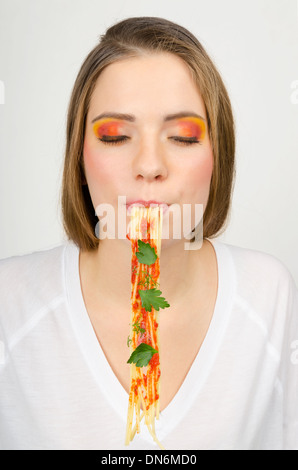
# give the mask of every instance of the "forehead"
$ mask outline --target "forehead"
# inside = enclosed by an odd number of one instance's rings
[[[202,115],[204,111],[204,103],[187,64],[181,58],[169,53],[156,53],[123,59],[107,66],[101,73],[97,80],[90,104],[90,112],[95,113],[99,111],[110,111],[129,112],[142,115],[150,111],[159,110],[163,113],[177,112],[182,109],[193,109]]]

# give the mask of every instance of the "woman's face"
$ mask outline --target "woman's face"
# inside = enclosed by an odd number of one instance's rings
[[[187,65],[175,55],[166,53],[158,53],[134,58],[124,59],[106,67],[99,77],[92,95],[86,122],[84,146],[84,159],[85,175],[95,210],[100,204],[109,204],[114,207],[116,218],[119,210],[119,201],[124,204],[125,199],[118,196],[126,196],[126,210],[134,202],[148,203],[156,202],[180,208],[182,215],[184,204],[191,205],[193,215],[195,204],[202,204],[204,209],[207,203],[213,166],[213,155],[208,134],[206,114],[203,101],[193,81]]]

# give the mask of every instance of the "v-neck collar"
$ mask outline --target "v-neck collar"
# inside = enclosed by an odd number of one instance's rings
[[[208,330],[199,351],[178,391],[172,400],[160,414],[160,418],[156,422],[156,431],[158,438],[162,441],[166,436],[183,418],[197,397],[216,359],[217,354],[228,323],[236,285],[236,279],[234,265],[228,247],[217,240],[210,240],[216,253],[218,276],[218,288],[214,311]],[[65,250],[65,280],[69,309],[70,320],[82,353],[89,368],[98,386],[111,406],[126,424],[128,405],[128,394],[120,383],[109,364],[97,338],[87,312],[82,293],[79,270],[79,249],[74,244],[68,243]],[[151,436],[144,433],[142,438],[152,441]]]

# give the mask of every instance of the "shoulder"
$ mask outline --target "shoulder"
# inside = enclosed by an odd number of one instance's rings
[[[237,274],[238,282],[242,282],[252,289],[270,288],[272,290],[273,288],[284,287],[290,284],[294,283],[292,275],[286,265],[274,255],[264,252],[252,249],[226,244],[219,242],[229,253],[231,257]]]
[[[7,288],[11,287],[20,288],[24,285],[28,285],[33,281],[35,283],[45,281],[44,277],[48,277],[51,271],[56,271],[61,263],[63,252],[66,246],[62,245],[56,247],[41,251],[20,255],[14,256],[0,260],[0,284],[1,294],[5,292]]]
[[[28,254],[15,256],[0,260],[0,324],[8,336],[24,324],[40,310],[55,302],[59,297],[63,296],[64,287],[63,282],[63,264],[64,252],[67,245],[61,245],[49,249]]]
[[[234,274],[236,296],[239,304],[248,311],[252,312],[261,317],[266,322],[278,317],[285,320],[287,316],[297,309],[297,302],[298,290],[292,275],[286,265],[279,259],[271,254],[256,250],[227,244],[216,240],[214,245],[218,251],[224,250],[233,268]],[[222,271],[224,274],[224,266]]]

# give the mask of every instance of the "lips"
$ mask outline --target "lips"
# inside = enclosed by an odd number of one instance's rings
[[[151,207],[153,208],[159,206],[162,208],[164,212],[168,210],[169,205],[166,203],[161,201],[153,200],[129,200],[128,202],[127,200],[126,206],[129,214],[130,214],[132,207],[136,206],[143,207],[147,207],[145,208]]]

